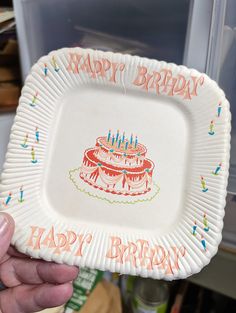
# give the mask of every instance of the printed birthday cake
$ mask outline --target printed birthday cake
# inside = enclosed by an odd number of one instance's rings
[[[137,135],[134,139],[132,133],[129,140],[125,136],[125,132],[121,137],[118,130],[116,135],[111,135],[111,131],[109,131],[108,136],[98,137],[96,141],[95,147],[85,150],[82,163],[79,172],[79,177],[86,183],[95,188],[108,193],[127,196],[137,196],[147,193],[151,190],[153,185],[152,178],[154,168],[154,164],[150,159],[146,158],[147,148],[142,144],[138,143]]]

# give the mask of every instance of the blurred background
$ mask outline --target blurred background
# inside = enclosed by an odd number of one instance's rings
[[[42,56],[54,49],[77,46],[126,53],[182,64],[208,74],[212,79],[216,80],[225,93],[231,105],[232,120],[230,172],[226,210],[224,221],[223,237],[218,254],[212,259],[211,263],[198,274],[186,280],[169,283],[138,278],[87,269],[83,269],[74,284],[74,295],[65,308],[53,309],[49,312],[113,313],[196,312],[236,312],[236,147],[236,0],[99,0],[17,0],[11,1],[1,0],[0,7],[0,173],[3,166],[9,136],[20,94],[21,87],[32,65]]]

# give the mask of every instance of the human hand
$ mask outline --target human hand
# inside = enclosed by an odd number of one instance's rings
[[[42,310],[42,309],[61,305],[65,303],[72,295],[73,290],[71,281],[76,278],[78,274],[78,270],[76,267],[51,263],[44,261],[31,259],[25,255],[18,252],[12,247],[10,247],[10,243],[14,230],[14,221],[11,216],[5,213],[0,213],[0,280],[7,288],[1,291],[0,292],[0,313],[30,313]]]

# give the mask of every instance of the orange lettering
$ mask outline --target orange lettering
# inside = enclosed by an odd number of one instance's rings
[[[45,228],[40,228],[36,226],[31,226],[31,235],[27,243],[27,246],[32,247],[33,247],[34,250],[40,249],[40,244],[42,236],[45,230]],[[35,238],[35,243],[34,241]]]
[[[45,238],[42,243],[42,245],[49,246],[47,247],[52,248],[56,247],[56,245],[54,235],[54,228],[53,225],[51,229]]]
[[[142,67],[138,66],[138,71],[139,71],[137,76],[135,80],[134,79],[133,84],[139,86],[143,85],[146,81],[146,76],[145,76],[147,72],[147,68],[146,67]]]
[[[87,244],[91,243],[92,239],[92,235],[90,234],[84,235],[82,234],[78,236],[79,243],[79,247],[75,255],[76,256],[82,256],[83,254],[83,249],[85,244],[87,243]]]

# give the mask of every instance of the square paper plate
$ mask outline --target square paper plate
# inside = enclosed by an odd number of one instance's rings
[[[23,89],[11,134],[1,185],[1,209],[12,214],[16,222],[16,229],[12,243],[22,252],[36,258],[148,277],[170,279],[184,278],[201,270],[217,251],[222,231],[229,161],[230,139],[230,118],[229,104],[222,90],[206,75],[185,67],[133,56],[76,48],[70,49],[64,48],[41,58],[33,67]]]

